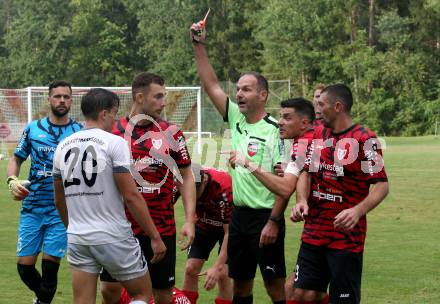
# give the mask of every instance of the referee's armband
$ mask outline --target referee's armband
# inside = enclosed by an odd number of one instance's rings
[[[292,161],[290,161],[287,165],[285,171],[284,169],[284,173],[287,173],[295,175],[297,177],[298,177],[301,171],[298,167],[296,163]]]

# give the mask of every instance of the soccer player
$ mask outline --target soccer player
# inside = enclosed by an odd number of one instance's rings
[[[280,176],[271,173],[262,169],[259,165],[252,162],[249,157],[242,155],[237,151],[231,151],[229,161],[233,167],[238,165],[246,168],[265,186],[271,191],[283,198],[287,204],[291,195],[295,190],[299,174],[304,164],[307,150],[312,141],[314,132],[313,123],[315,115],[313,106],[311,102],[302,98],[293,98],[281,102],[280,117],[279,121],[280,137],[283,140],[292,139],[290,160]]]
[[[182,292],[188,297],[192,304],[196,303],[198,296],[198,278],[204,264],[208,259],[211,251],[218,242],[220,246],[218,258],[213,265],[203,274],[207,276],[204,286],[206,290],[211,290],[218,283],[219,291],[214,303],[219,304],[225,304],[232,303],[232,282],[228,276],[227,255],[227,245],[229,229],[229,222],[233,207],[232,192],[232,180],[230,175],[226,172],[212,168],[203,168],[199,165],[193,164],[192,168],[196,181],[196,189],[197,203],[196,208],[197,218],[195,238],[193,244],[189,247]],[[178,198],[180,192],[177,192],[176,198]]]
[[[297,221],[305,220],[301,245],[296,266],[296,274],[291,304],[306,303],[360,303],[362,267],[362,259],[366,234],[366,214],[377,206],[388,195],[388,185],[387,178],[383,165],[380,143],[373,132],[357,123],[353,123],[350,113],[353,101],[350,89],[342,83],[326,87],[322,92],[317,104],[325,128],[317,129],[306,161],[305,172],[300,177],[312,181],[308,184],[298,183],[297,194],[303,198],[297,201],[292,213],[292,220]],[[329,300],[325,292],[329,286]]]
[[[54,152],[59,142],[66,137],[81,129],[81,125],[68,117],[72,102],[72,95],[71,84],[65,81],[54,81],[49,86],[49,93],[48,100],[50,107],[48,117],[33,121],[27,125],[8,164],[7,173],[8,177],[7,181],[9,189],[14,199],[22,202],[18,232],[17,257],[17,269],[21,279],[26,286],[35,293],[36,297],[35,303],[51,303],[57,288],[57,277],[60,260],[65,254],[67,246],[66,232],[63,224],[57,212],[54,204],[52,174],[53,158]],[[27,181],[22,181],[17,178],[20,172],[21,166],[29,155],[31,159],[31,165]],[[39,253],[43,250],[41,266],[42,272],[41,275],[35,267]]]
[[[281,213],[284,209],[275,204],[275,195],[262,185],[255,177],[242,167],[237,167],[231,171],[233,185],[234,209],[229,228],[228,253],[229,275],[233,280],[233,287],[234,291],[233,302],[246,304],[253,302],[252,290],[257,264],[259,265],[267,292],[274,303],[285,303],[284,284],[286,274],[285,269],[284,244],[285,228],[284,218]],[[263,76],[255,72],[245,73],[238,79],[235,103],[227,96],[221,87],[214,71],[209,62],[205,47],[206,32],[203,24],[199,22],[191,26],[190,35],[193,45],[198,72],[203,86],[214,105],[231,128],[233,150],[238,150],[243,154],[248,155],[252,162],[262,166],[266,172],[274,172],[274,166],[281,160],[279,133],[277,121],[265,112],[265,108],[268,92],[268,82]]]
[[[150,239],[140,227],[130,211],[126,214],[132,225],[133,232],[138,239],[147,260],[156,304],[169,304],[172,300],[172,288],[175,284],[176,244],[176,231],[174,215],[173,193],[174,177],[181,178],[181,191],[185,214],[185,222],[180,231],[180,238],[186,237],[187,241],[183,244],[182,249],[187,249],[194,239],[196,218],[195,211],[195,185],[191,167],[190,157],[182,131],[175,125],[163,120],[160,116],[165,106],[165,98],[166,92],[163,78],[158,75],[143,72],[135,76],[132,85],[133,104],[129,116],[122,118],[116,122],[112,132],[128,140],[133,160],[134,169],[133,173],[139,190],[144,198],[154,222],[167,248],[166,256],[160,261],[153,264],[149,262],[152,256],[150,245]],[[104,270],[101,276],[101,290],[103,298],[105,304],[117,303],[120,295],[120,285]]]
[[[69,247],[68,260],[71,267],[74,303],[95,303],[97,278],[103,267],[125,287],[136,304],[146,303],[151,294],[151,282],[147,273],[148,269],[139,244],[132,234],[131,226],[126,217],[124,209],[124,203],[131,212],[141,228],[149,235],[154,254],[152,262],[160,260],[167,250],[152,220],[142,197],[138,191],[130,173],[130,152],[125,140],[110,133],[114,124],[119,105],[119,98],[112,92],[100,88],[92,89],[82,97],[81,110],[86,120],[86,129],[69,136],[60,143],[55,151],[53,172],[55,204],[62,220],[67,229]]]
[[[318,101],[320,97],[322,91],[323,91],[325,87],[326,86],[322,84],[318,84],[315,88],[313,98],[313,104],[315,108],[315,118],[313,126],[316,128],[317,127],[322,126],[321,114],[318,109],[317,106]]]
[[[291,152],[291,158],[286,167],[279,176],[264,171],[260,168],[250,163],[249,158],[242,161],[233,153],[230,161],[235,165],[245,165],[267,188],[285,198],[286,206],[290,196],[295,190],[300,170],[304,164],[306,154],[308,147],[312,142],[314,131],[313,124],[315,115],[313,106],[311,102],[302,98],[293,98],[281,102],[280,117],[278,123],[280,127],[280,138],[284,140],[292,139]],[[285,287],[286,295],[286,299],[291,299],[292,289],[295,276],[293,272],[286,281]],[[303,178],[302,182],[307,182]]]

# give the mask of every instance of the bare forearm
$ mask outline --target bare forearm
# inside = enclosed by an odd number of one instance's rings
[[[274,204],[272,208],[271,215],[271,216],[278,217],[284,216],[284,213],[286,209],[289,201],[280,196],[276,196]]]
[[[227,251],[228,243],[229,229],[229,225],[224,225],[224,228],[225,232],[220,252],[216,261],[214,264],[215,267],[217,267],[225,264],[227,260]]]
[[[185,168],[179,170],[183,178],[183,184],[179,185],[179,190],[182,196],[183,205],[185,214],[185,218],[186,222],[190,222],[195,223],[196,217],[195,208],[196,210],[196,191],[194,178],[190,167]]]
[[[207,53],[204,44],[195,44],[193,47],[194,49],[197,68],[200,80],[204,89],[207,93],[214,105],[222,116],[225,117],[226,113],[226,94],[222,89],[218,80],[215,72],[212,66],[209,62]]]
[[[68,212],[67,208],[66,203],[64,200],[60,200],[58,198],[55,202],[56,208],[63,223],[66,228],[68,227]]]
[[[389,190],[389,187],[388,182],[380,182],[375,184],[371,187],[371,188],[367,197],[360,203],[356,206],[361,212],[362,215],[365,215],[379,205],[384,199],[388,194]]]
[[[300,175],[297,182],[296,198],[296,202],[307,202],[309,197],[310,191],[310,189],[311,177],[309,173],[305,171],[302,171]]]
[[[12,156],[8,163],[7,172],[7,176],[17,176],[19,175],[21,166],[23,162],[23,160],[15,156]]]
[[[200,44],[196,44],[194,47],[195,56],[197,68],[199,75],[201,81],[204,88],[209,95],[209,89],[214,85],[218,85],[219,83],[215,72],[212,66],[209,62],[208,56],[204,45]]]
[[[181,188],[182,198],[185,216],[185,220],[189,222],[195,222],[196,218],[196,193],[194,183],[185,183],[185,181]]]
[[[156,226],[155,226],[145,202],[140,194],[132,198],[126,199],[125,202],[128,209],[136,221],[152,240],[153,239],[160,237],[158,232]]]
[[[294,175],[290,174],[286,174],[282,177],[276,175],[269,172],[265,171],[259,167],[251,165],[249,169],[250,169],[252,173],[265,187],[275,194],[280,196],[287,200],[288,200],[291,195],[295,190],[296,186],[296,179],[297,179]]]
[[[54,196],[55,206],[63,223],[66,228],[68,227],[68,211],[66,203],[65,198],[64,188],[61,179],[54,179]]]

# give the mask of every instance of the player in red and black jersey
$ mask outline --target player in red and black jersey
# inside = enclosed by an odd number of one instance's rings
[[[287,303],[303,303],[307,301],[326,302],[325,295],[329,285],[330,303],[360,303],[360,297],[362,266],[362,258],[366,233],[366,214],[377,206],[388,194],[388,183],[384,168],[380,143],[374,133],[358,124],[352,122],[350,111],[353,102],[350,89],[339,83],[325,88],[322,92],[317,105],[322,117],[324,127],[315,132],[313,143],[310,148],[306,162],[306,173],[301,174],[297,192],[297,202],[292,212],[292,220],[297,221],[305,220],[301,246],[297,262],[293,296],[294,300]],[[300,182],[303,178],[311,180],[310,184]]]
[[[283,214],[287,205],[289,197],[295,190],[299,173],[304,164],[308,148],[312,142],[314,133],[313,123],[315,116],[313,104],[308,100],[301,98],[295,98],[281,102],[279,125],[280,129],[280,138],[284,140],[288,139],[292,139],[290,158],[286,168],[280,171],[277,170],[279,176],[271,174],[253,166],[245,161],[246,166],[249,167],[253,174],[269,189],[279,196],[276,200],[276,206],[273,210],[277,211],[280,216],[271,216],[268,227],[273,231],[277,231],[278,227],[284,219]],[[285,288],[287,302],[293,298],[293,284],[295,277],[293,272],[286,281]],[[303,179],[302,183],[308,182]]]
[[[187,242],[182,246],[182,250],[189,247],[195,237],[195,187],[190,157],[182,131],[176,126],[161,119],[160,115],[165,106],[165,92],[164,80],[158,75],[147,73],[141,73],[135,76],[132,85],[133,103],[129,117],[120,119],[114,126],[113,133],[125,138],[129,144],[133,159],[132,174],[148,206],[150,214],[167,248],[166,256],[159,262],[152,264],[148,264],[156,304],[169,304],[172,300],[172,288],[175,282],[176,244],[176,230],[175,226],[173,196],[174,177],[181,182],[181,191],[185,212],[185,222],[180,231],[180,237],[187,237]],[[104,303],[114,303],[120,294],[120,286],[104,271],[101,277],[101,290]],[[151,258],[152,251],[148,238],[140,228],[131,214],[127,210],[127,217],[132,224],[133,231],[140,243],[147,261]]]
[[[196,181],[197,204],[196,207],[197,218],[196,227],[196,235],[193,243],[188,250],[188,258],[186,266],[182,292],[189,298],[192,304],[196,303],[198,296],[198,278],[205,262],[209,257],[210,253],[217,243],[219,243],[219,253],[216,262],[205,273],[207,277],[204,285],[205,289],[210,290],[218,283],[218,294],[215,300],[215,304],[225,304],[232,303],[232,280],[228,277],[227,252],[227,247],[229,231],[229,223],[232,213],[233,208],[232,187],[232,177],[226,172],[212,168],[203,168],[199,165],[193,163],[192,168]],[[176,194],[176,201],[179,196],[179,191]]]
[[[318,101],[320,97],[322,91],[323,91],[325,87],[326,86],[322,84],[318,84],[315,88],[313,98],[313,103],[315,110],[315,119],[313,122],[313,127],[316,128],[321,127],[323,126],[321,113],[317,106]]]
[[[280,139],[284,140],[291,139],[292,141],[290,152],[290,158],[285,168],[281,170],[277,169],[277,175],[265,171],[254,164],[250,163],[248,158],[237,155],[231,158],[230,162],[246,167],[272,192],[284,199],[285,203],[280,205],[277,209],[278,215],[282,215],[285,209],[287,201],[295,190],[298,175],[304,164],[308,148],[312,141],[314,132],[313,123],[315,115],[313,106],[311,102],[303,98],[293,98],[281,102],[280,117],[279,121]]]
[[[128,139],[131,149],[133,161],[134,177],[138,184],[138,189],[142,194],[148,205],[152,217],[159,231],[162,236],[173,236],[176,232],[172,200],[174,183],[172,169],[189,168],[191,163],[184,136],[181,130],[176,126],[159,118],[147,125],[129,125],[130,117],[124,117],[116,123],[112,132],[122,137],[126,136],[125,134],[132,133]],[[131,214],[127,213],[128,218],[131,222],[133,231],[135,235],[143,234],[142,230],[134,220]]]

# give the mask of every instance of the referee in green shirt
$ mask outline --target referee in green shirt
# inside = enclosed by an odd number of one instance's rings
[[[234,292],[233,303],[245,304],[253,303],[252,289],[257,265],[259,265],[267,292],[274,304],[285,303],[284,283],[286,275],[284,249],[285,226],[283,213],[286,207],[286,201],[274,195],[245,168],[236,166],[231,172],[233,184],[233,193],[235,208],[231,217],[228,245],[229,276],[234,280]],[[232,150],[237,151],[249,158],[252,163],[260,166],[265,171],[274,172],[274,167],[277,163],[282,161],[283,153],[279,137],[279,132],[276,120],[265,112],[265,108],[268,92],[268,82],[263,76],[255,72],[249,72],[242,75],[237,84],[236,103],[232,102],[222,89],[214,71],[209,62],[204,43],[206,35],[204,27],[200,22],[191,26],[190,35],[193,44],[198,72],[203,86],[214,105],[229,125],[232,136]]]

